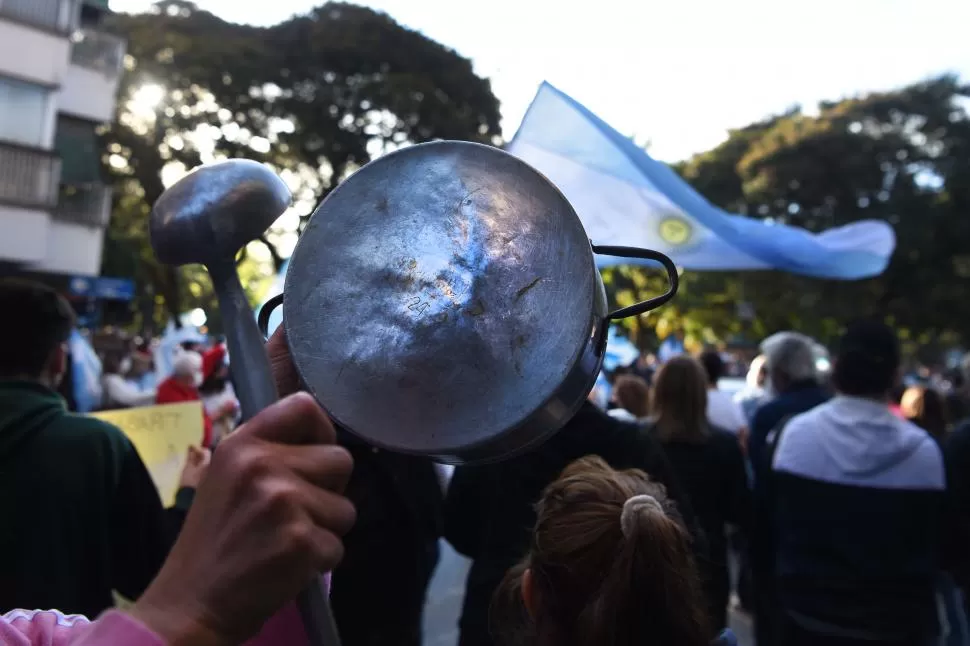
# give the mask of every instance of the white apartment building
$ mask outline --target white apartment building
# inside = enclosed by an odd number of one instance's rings
[[[98,125],[112,120],[126,43],[118,37],[99,30],[98,25],[108,10],[107,0],[0,0],[0,275],[16,272],[39,272],[69,276],[97,276],[100,270],[104,231],[110,217],[111,191],[102,181],[96,132]]]

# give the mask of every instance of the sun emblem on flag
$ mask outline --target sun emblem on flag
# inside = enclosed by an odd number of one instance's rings
[[[663,241],[673,246],[682,246],[690,242],[693,235],[693,226],[685,219],[678,216],[668,216],[661,220],[659,224],[659,235]]]

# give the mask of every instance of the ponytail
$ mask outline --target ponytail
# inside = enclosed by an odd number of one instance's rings
[[[559,479],[546,489],[537,507],[537,521],[529,556],[507,574],[494,599],[490,620],[491,632],[501,646],[517,646],[524,643],[560,646],[644,646],[707,646],[713,638],[690,546],[690,537],[663,486],[650,481],[642,471],[615,471],[598,457],[589,456],[570,465]],[[529,619],[521,600],[521,577],[526,568],[530,569],[537,598],[535,616]]]
[[[649,483],[643,490],[653,489],[655,494],[639,494],[626,500],[621,513],[621,540],[613,563],[589,607],[590,617],[581,617],[577,627],[584,633],[582,644],[597,644],[610,643],[630,646],[647,643],[661,645],[705,646],[710,643],[712,635],[703,600],[703,595],[690,547],[690,536],[659,484]],[[601,612],[610,608],[616,609],[612,617]],[[612,626],[604,625],[604,619],[612,621]]]

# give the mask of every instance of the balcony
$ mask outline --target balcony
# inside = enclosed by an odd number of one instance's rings
[[[69,43],[67,36],[74,27],[76,10],[75,0],[0,0],[0,74],[45,86],[50,88],[61,84],[68,67]]]
[[[107,122],[113,118],[117,92],[126,46],[125,40],[111,34],[90,29],[76,30],[72,37],[71,62],[64,79],[57,108],[62,112],[94,122]]]
[[[77,7],[76,0],[0,0],[0,16],[26,25],[46,30],[60,32],[67,32],[75,21]]]
[[[110,187],[99,183],[94,183],[83,185],[72,185],[62,184],[57,205],[53,213],[53,219],[60,221],[100,229],[107,226],[110,215],[110,211],[112,192]]]
[[[72,44],[71,57],[72,64],[99,72],[109,77],[117,77],[120,73],[126,48],[126,40],[115,35],[90,29],[78,29],[71,37]]]
[[[61,163],[59,157],[54,152],[35,149],[14,144],[0,142],[0,202],[16,206],[43,209],[52,209],[57,203]]]

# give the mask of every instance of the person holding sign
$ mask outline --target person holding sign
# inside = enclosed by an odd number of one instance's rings
[[[240,643],[256,635],[250,646],[281,644],[300,646],[308,642],[294,606],[286,604],[321,571],[330,571],[344,554],[340,537],[348,531],[357,516],[353,506],[342,494],[353,465],[350,455],[336,443],[334,426],[309,394],[301,393],[289,396],[258,414],[224,441],[216,455],[179,538],[158,576],[140,599],[127,612],[109,611],[92,624],[85,618],[52,611],[14,611],[0,617],[0,643],[12,646],[161,646],[165,644],[188,646],[220,646]],[[284,396],[297,390],[296,378],[282,334],[278,333],[268,346],[279,392]]]
[[[203,358],[199,353],[191,350],[184,350],[177,355],[173,363],[173,374],[159,385],[156,397],[156,404],[166,404],[197,401],[202,401],[198,387],[203,383]],[[203,448],[211,448],[213,439],[213,426],[212,419],[203,407],[202,413],[203,417],[204,431],[201,439]]]
[[[166,512],[147,469],[129,439],[115,426],[92,417],[70,414],[55,389],[64,377],[69,337],[74,325],[74,314],[68,302],[53,290],[38,284],[7,279],[0,281],[0,310],[8,314],[0,341],[0,508],[5,522],[0,523],[0,608],[54,608],[93,616],[113,605],[113,590],[130,599],[138,598],[158,571],[175,539],[193,495],[188,488],[176,496],[176,506]],[[206,458],[195,455],[183,477],[183,484],[195,484],[204,472]]]

